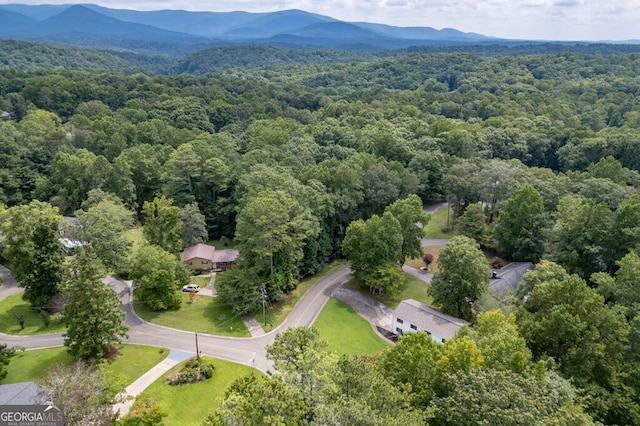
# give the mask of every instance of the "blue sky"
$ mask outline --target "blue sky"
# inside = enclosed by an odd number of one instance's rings
[[[252,12],[267,12],[294,8],[326,15],[346,21],[364,21],[400,26],[428,26],[436,28],[453,28],[468,32],[476,32],[495,37],[549,40],[619,40],[640,39],[640,0],[340,0],[114,0],[86,0],[106,7],[143,10],[178,9],[197,11],[229,11],[240,10]],[[70,4],[70,0],[0,0],[0,4],[19,2],[29,4],[47,3],[52,4]]]

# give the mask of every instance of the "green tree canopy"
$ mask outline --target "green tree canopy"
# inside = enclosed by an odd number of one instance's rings
[[[126,208],[117,196],[106,196],[86,209],[76,211],[76,216],[80,222],[85,241],[91,245],[96,255],[108,270],[119,272],[124,270],[132,242],[123,233],[132,227],[134,222],[134,213]]]
[[[563,402],[548,391],[544,384],[533,378],[524,378],[510,371],[499,371],[488,369],[477,369],[469,371],[461,370],[448,377],[446,388],[442,395],[434,400],[430,414],[429,424],[438,425],[457,425],[482,424],[511,425],[536,424],[572,424],[589,425],[594,424],[589,417],[579,412],[570,413],[571,407],[563,407]],[[567,422],[572,418],[575,422]],[[571,400],[566,405],[571,405]]]
[[[421,241],[423,233],[422,231],[431,217],[424,212],[422,202],[418,196],[414,194],[404,199],[398,200],[384,210],[391,213],[399,221],[402,231],[402,252],[405,257],[414,258],[419,258],[423,255],[422,250]]]
[[[180,308],[181,298],[177,290],[183,285],[188,283],[189,275],[184,264],[177,259],[174,255],[157,246],[148,244],[139,248],[133,257],[129,269],[129,274],[131,278],[138,287],[135,291],[135,296],[141,301],[147,304],[150,309],[158,311]]]
[[[545,251],[544,230],[546,223],[544,216],[544,207],[543,198],[533,186],[526,184],[519,188],[504,204],[496,228],[495,236],[499,241],[499,250],[505,257],[516,260],[538,262]]]
[[[360,220],[351,223],[348,228],[342,246],[343,252],[350,259],[353,274],[361,285],[380,292],[393,292],[403,283],[397,283],[389,288],[388,285],[394,283],[387,280],[379,281],[385,276],[389,277],[389,272],[394,268],[399,270],[404,260],[402,251],[403,237],[401,225],[391,212],[387,211],[382,217],[375,215],[366,221]],[[386,287],[380,287],[383,283]]]
[[[434,341],[427,333],[421,332],[407,333],[399,337],[397,344],[385,350],[381,355],[378,364],[385,377],[398,387],[408,386],[408,390],[412,397],[412,404],[416,406],[427,407],[434,394],[437,383],[438,374],[436,363],[442,352],[442,346]]]
[[[439,272],[435,274],[428,292],[433,298],[435,303],[441,307],[444,312],[466,320],[473,319],[473,303],[488,289],[489,269],[486,259],[477,242],[465,236],[456,236],[441,250],[438,261]]]
[[[143,234],[148,243],[158,246],[170,253],[177,255],[182,249],[182,242],[181,237],[183,225],[180,216],[180,208],[173,205],[172,199],[164,197],[156,197],[153,201],[144,203],[142,211],[144,218]]]
[[[554,239],[550,257],[562,266],[570,273],[576,273],[586,279],[593,273],[606,270],[607,266],[608,240],[609,242],[612,219],[612,213],[604,203],[597,204],[594,200],[567,196],[561,199],[557,211],[557,220],[553,233]]]
[[[240,212],[237,219],[236,238],[239,243],[243,266],[250,268],[255,268],[259,276],[268,282],[268,290],[272,298],[280,299],[295,287],[298,266],[304,255],[304,241],[317,235],[319,231],[317,219],[309,209],[299,203],[297,199],[282,190],[268,189],[258,195],[250,197]],[[261,282],[253,283],[260,288]]]
[[[4,379],[7,374],[7,367],[9,364],[11,358],[15,353],[15,348],[9,348],[7,344],[0,344],[0,380]]]
[[[128,328],[124,321],[125,313],[120,308],[121,302],[115,291],[101,280],[104,275],[104,269],[90,246],[78,252],[71,266],[64,289],[67,299],[62,316],[62,320],[67,328],[64,343],[71,355],[79,359],[94,361],[98,360],[118,343],[122,337],[126,337]]]
[[[183,224],[181,235],[181,239],[184,247],[189,247],[196,244],[204,242],[208,240],[208,236],[206,220],[204,216],[201,212],[197,203],[196,202],[185,205],[180,212],[180,218]]]
[[[486,222],[486,216],[483,208],[478,202],[467,206],[463,213],[458,220],[458,235],[462,235],[474,239],[477,243],[482,243],[484,234],[487,227]]]
[[[473,338],[476,342],[485,360],[486,367],[501,371],[508,370],[526,377],[532,373],[531,353],[524,339],[519,333],[514,314],[505,316],[499,309],[479,314],[474,329]]]
[[[60,227],[63,221],[56,208],[47,203],[33,201],[27,205],[15,206],[0,212],[0,235],[4,236],[2,255],[8,262],[16,279],[25,290],[23,297],[34,309],[46,309],[49,301],[53,296],[59,293],[64,279],[65,268],[62,247],[58,240]]]
[[[577,276],[573,275],[560,280],[553,280],[536,285],[530,293],[527,302],[517,313],[517,323],[535,359],[545,356],[553,357],[563,373],[580,384],[592,381],[605,385],[609,385],[614,374],[620,367],[621,358],[629,330],[628,325],[622,315],[604,304],[604,298]]]

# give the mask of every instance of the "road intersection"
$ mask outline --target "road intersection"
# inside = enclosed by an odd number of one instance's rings
[[[263,336],[244,338],[217,336],[198,333],[198,347],[202,355],[207,355],[252,366],[264,372],[271,371],[272,365],[266,358],[266,346],[272,343],[276,335],[291,327],[312,325],[333,292],[341,285],[351,279],[349,267],[345,266],[324,277],[311,287],[296,305],[282,324]],[[134,311],[132,305],[131,287],[128,283],[116,277],[110,276],[103,280],[116,291],[122,301],[122,308],[126,315],[126,322],[129,327],[129,338],[124,342],[153,346],[158,346],[181,351],[195,352],[195,333],[160,326],[143,321]],[[11,346],[20,346],[29,349],[34,349],[59,346],[63,345],[63,333],[26,336],[19,336],[0,334],[0,341]],[[5,284],[0,289],[0,299],[21,290],[10,276],[7,269],[3,267],[0,270]]]

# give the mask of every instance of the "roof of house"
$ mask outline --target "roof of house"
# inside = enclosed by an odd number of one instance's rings
[[[37,403],[40,388],[35,382],[23,382],[4,385],[0,385],[0,405],[28,405]]]
[[[399,318],[416,326],[420,329],[436,335],[445,339],[453,338],[459,329],[470,324],[466,321],[443,313],[436,309],[412,299],[402,300],[393,312],[395,317]]]
[[[213,262],[214,260],[215,247],[209,245],[203,244],[197,244],[192,246],[188,247],[183,251],[181,260],[184,262],[192,259],[197,258],[207,259]]]
[[[530,262],[513,262],[501,268],[492,270],[496,273],[496,277],[489,280],[489,288],[495,293],[501,295],[505,295],[510,292],[515,292],[525,273],[534,268],[534,264]]]
[[[233,262],[237,259],[239,255],[239,251],[235,249],[225,249],[221,250],[216,250],[214,253],[214,257],[213,261],[217,263],[226,262]]]

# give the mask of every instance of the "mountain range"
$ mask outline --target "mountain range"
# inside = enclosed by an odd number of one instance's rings
[[[394,49],[426,45],[481,44],[500,43],[498,39],[474,33],[467,33],[452,29],[436,29],[428,27],[400,27],[362,22],[345,22],[330,17],[298,10],[289,10],[267,13],[229,12],[192,12],[180,10],[139,11],[107,8],[92,4],[72,5],[35,5],[9,4],[0,6],[0,39],[10,39],[59,42],[71,45],[116,48],[134,51],[174,53],[179,54],[210,47],[232,44],[252,44],[269,45],[293,48],[322,48],[364,50]]]

